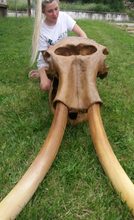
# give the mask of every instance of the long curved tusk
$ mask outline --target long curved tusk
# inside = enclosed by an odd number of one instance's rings
[[[124,202],[126,202],[129,208],[133,215],[134,215],[134,186],[133,184],[121,166],[116,157],[111,147],[107,138],[107,136],[104,129],[100,114],[100,110],[99,104],[95,104],[90,107],[88,111],[88,115],[89,127],[91,135],[95,148],[97,154],[101,164],[105,172],[108,176],[113,186],[118,193],[121,193],[121,196]]]
[[[66,106],[59,102],[58,102],[56,106],[56,109],[53,121],[48,135],[40,151],[34,161],[29,168],[22,178],[18,183],[5,198],[0,204],[0,220],[13,220],[21,211],[28,202],[36,190],[48,171],[57,153],[64,134],[65,129],[67,121],[68,110]]]

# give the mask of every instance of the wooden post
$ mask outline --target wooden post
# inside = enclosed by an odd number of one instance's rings
[[[28,17],[32,16],[31,15],[31,9],[30,0],[27,0],[28,8]]]

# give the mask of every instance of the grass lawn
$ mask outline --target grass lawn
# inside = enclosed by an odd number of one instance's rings
[[[36,69],[36,62],[33,67],[29,67],[31,42],[33,27],[33,18],[4,18],[0,20],[0,132],[0,200],[2,200],[18,182],[30,165],[38,153],[46,138],[53,119],[49,106],[48,93],[40,90],[38,78],[32,80],[27,77],[28,73],[31,69]],[[91,138],[89,131],[88,123],[85,122],[74,127],[67,126],[59,151],[53,164],[48,173],[40,185],[33,197],[16,219],[19,220],[74,220],[78,219],[89,220],[132,220],[133,218],[127,207],[122,201],[113,188],[108,178],[105,174],[98,160]],[[81,26],[86,33],[88,37],[107,47],[109,51],[109,55],[107,55],[106,64],[110,66],[108,77],[102,80],[97,79],[98,85],[98,90],[103,103],[101,110],[102,118],[107,135],[115,154],[129,177],[134,182],[134,101],[134,38],[125,31],[117,27],[106,22],[82,20],[76,22]]]

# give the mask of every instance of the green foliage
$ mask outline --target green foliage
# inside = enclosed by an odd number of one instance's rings
[[[14,1],[12,0],[7,0],[7,5],[9,6],[8,10],[15,10],[16,9],[16,5],[17,5],[17,9],[19,11],[23,11],[27,10],[27,0],[20,1],[18,0],[16,2],[17,4],[16,3],[15,5],[15,0]]]
[[[0,176],[0,201],[4,198],[20,179],[28,168],[38,153],[45,140],[50,128],[53,118],[49,107],[48,92],[42,92],[39,87],[39,79],[29,79],[27,75],[31,69],[36,69],[36,63],[31,67],[29,66],[30,56],[30,51],[34,19],[30,18],[19,18],[17,19],[9,17],[0,19],[0,65],[1,69],[0,78]],[[45,178],[32,198],[17,218],[15,220],[27,220],[31,219],[36,220],[78,220],[82,219],[87,220],[134,220],[125,203],[123,203],[120,197],[113,188],[108,178],[105,174],[96,155],[89,131],[88,123],[86,122],[73,127],[67,126],[65,132],[59,151],[53,164]],[[105,45],[109,51],[109,55],[107,55],[106,64],[110,66],[108,77],[102,80],[97,79],[97,85],[100,96],[103,101],[103,105],[101,109],[101,114],[105,129],[110,142],[115,154],[129,177],[134,181],[134,165],[133,161],[134,145],[134,92],[133,94],[134,82],[133,72],[134,66],[134,38],[124,31],[115,26],[110,23],[104,22],[84,20],[80,20],[76,22],[86,32],[88,37],[94,40],[100,44]],[[74,35],[71,31],[70,35]]]
[[[110,12],[111,10],[111,9],[109,5],[105,5],[101,3],[99,4],[92,3],[90,4],[89,5],[88,11],[89,10],[90,11],[103,12]]]
[[[113,10],[118,11],[119,11],[123,9],[124,8],[123,1],[121,0],[98,0],[100,1],[96,0],[82,0],[82,3],[94,3],[98,5],[99,8],[101,4],[104,5],[102,4],[107,5]],[[103,9],[99,10],[102,11],[103,11]]]
[[[61,1],[60,4],[60,9],[71,10],[84,10],[100,12],[109,12],[113,11],[115,12],[120,11],[120,12],[124,10],[124,8],[122,2],[123,1],[113,1],[105,0],[97,1],[90,0],[92,1],[81,0],[75,1],[77,0],[71,0],[67,1]],[[27,10],[27,0],[25,0],[21,1],[17,0],[17,9],[18,11],[22,11]],[[7,9],[11,10],[15,10],[15,1],[9,0],[7,0],[7,5],[10,7]],[[35,7],[34,5],[34,1],[31,1],[31,7]]]
[[[128,15],[132,20],[133,22],[134,18],[134,10],[132,10],[126,9],[126,12]]]
[[[106,7],[108,11],[113,11],[118,12],[124,9],[123,1],[121,0],[98,0],[100,1],[96,0],[84,0],[78,1],[80,0],[76,1],[68,0],[64,1],[64,0],[62,2],[70,3],[81,4],[81,5],[86,4],[86,5],[95,4],[96,6],[95,8],[94,6],[94,11],[101,12],[107,11],[105,10],[105,6]]]
[[[78,0],[77,5],[75,2],[71,3],[60,2],[60,9],[67,10],[75,10],[88,11],[103,12],[115,12],[119,10],[117,10],[112,8],[111,5],[99,3],[100,4],[92,3],[82,3],[79,1]],[[125,12],[124,7],[122,10],[121,7],[119,11],[121,12]]]

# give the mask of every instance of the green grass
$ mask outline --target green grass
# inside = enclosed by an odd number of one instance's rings
[[[33,19],[23,18],[4,18],[0,20],[0,120],[0,200],[2,200],[18,182],[28,168],[38,153],[46,138],[53,119],[49,106],[48,92],[42,92],[39,87],[39,79],[32,80],[27,77],[29,71],[36,68],[36,62],[33,67],[29,67],[31,41],[33,28]],[[98,160],[91,138],[87,121],[74,127],[67,126],[59,151],[53,164],[48,173],[32,198],[17,218],[17,220],[27,220],[31,219],[38,220],[74,220],[78,219],[89,220],[132,220],[133,218],[127,207],[122,201],[113,188],[108,178],[105,174]],[[107,135],[115,154],[126,172],[134,183],[134,164],[133,160],[134,146],[134,79],[133,75],[134,65],[134,38],[124,31],[106,22],[79,20],[78,23],[83,29],[87,33],[88,37],[107,47],[109,51],[109,55],[107,55],[106,64],[110,66],[108,77],[102,80],[98,79],[98,90],[103,103],[101,110],[102,118]]]

